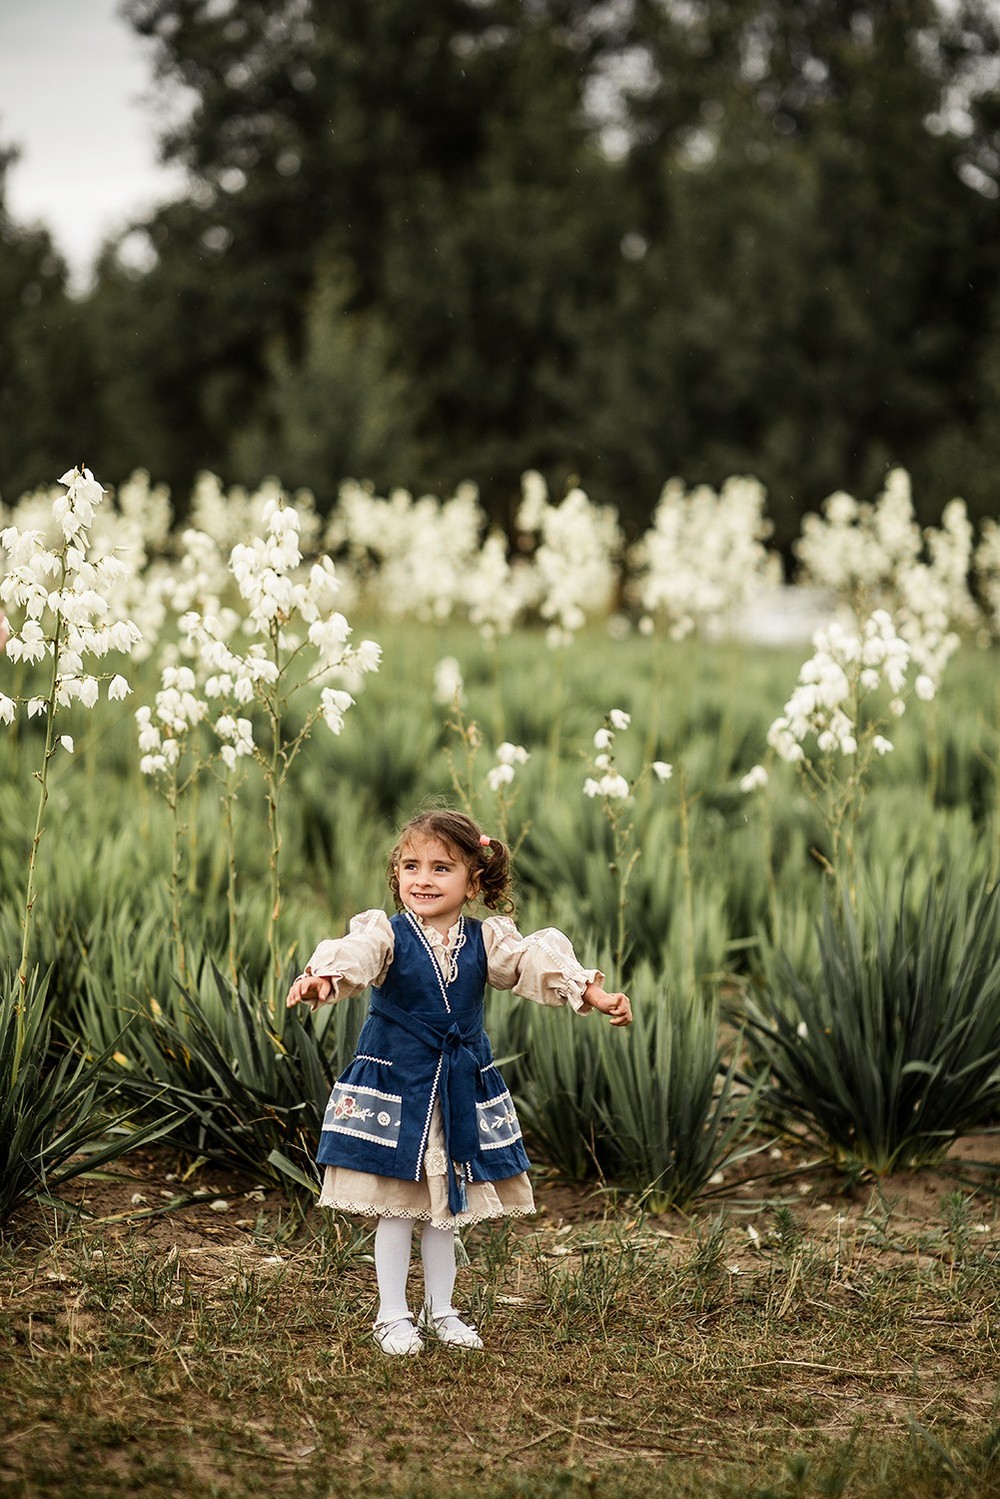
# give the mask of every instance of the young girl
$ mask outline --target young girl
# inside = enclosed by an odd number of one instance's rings
[[[524,938],[506,914],[479,921],[463,914],[466,903],[478,899],[491,911],[511,911],[509,850],[460,811],[434,810],[419,814],[406,825],[390,855],[388,876],[398,915],[371,909],[352,919],[348,936],[321,942],[287,996],[287,1006],[332,1002],[372,986],[371,1006],[352,1061],[334,1086],[325,1115],[317,1161],[326,1167],[320,1205],[377,1218],[375,1260],[380,1302],[373,1336],[385,1354],[414,1354],[422,1348],[421,1331],[458,1348],[483,1348],[475,1327],[462,1320],[451,1302],[456,1268],[454,1233],[457,1226],[535,1211],[520,1128],[509,1092],[495,1064],[482,1022],[486,984],[550,1005],[569,1004],[578,1011],[601,1010],[616,1027],[632,1022],[628,996],[604,991],[602,973],[581,967],[566,936],[551,928]],[[415,1322],[406,1300],[413,1222],[422,1221],[423,1309]]]

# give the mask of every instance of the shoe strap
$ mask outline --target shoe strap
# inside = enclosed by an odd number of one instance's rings
[[[419,1331],[412,1316],[408,1316],[375,1323],[373,1330],[376,1339],[380,1342],[393,1335],[396,1329],[407,1328],[419,1337]]]
[[[464,1320],[458,1312],[450,1312],[436,1316],[432,1316],[428,1319],[435,1328],[442,1328],[447,1322],[455,1322],[462,1331],[477,1331],[475,1324]]]

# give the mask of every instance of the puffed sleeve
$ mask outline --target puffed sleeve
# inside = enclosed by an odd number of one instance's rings
[[[348,933],[341,937],[321,941],[310,958],[304,970],[304,974],[328,977],[333,983],[332,1001],[351,997],[363,991],[368,985],[381,983],[392,961],[394,950],[393,931],[385,912],[379,909],[364,911],[351,919]]]
[[[589,981],[603,985],[604,976],[599,970],[582,968],[568,938],[556,928],[545,928],[526,936],[522,935],[509,917],[488,917],[483,923],[482,933],[487,956],[488,982],[496,989],[511,989],[517,994],[541,1004],[555,1006],[567,1004],[581,1013],[589,1013],[592,1007],[583,1000],[583,991]]]

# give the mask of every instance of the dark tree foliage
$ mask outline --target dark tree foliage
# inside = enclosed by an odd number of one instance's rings
[[[20,227],[11,221],[5,206],[5,177],[17,154],[0,148],[0,497],[10,503],[26,490],[56,480],[67,467],[80,462],[97,462],[91,443],[100,421],[89,342],[79,307],[67,296],[67,271],[46,230]]]
[[[994,509],[1000,357],[1000,38],[993,5],[978,0],[608,0],[124,0],[124,12],[152,47],[161,83],[188,102],[163,140],[164,155],[188,168],[190,192],[135,229],[150,255],[140,272],[109,246],[84,312],[101,404],[94,423],[113,478],[142,463],[183,497],[201,466],[249,483],[272,471],[330,503],[345,475],[442,491],[464,478],[477,480],[494,515],[506,519],[525,466],[543,468],[556,489],[571,475],[640,528],[670,475],[717,484],[734,472],[753,472],[767,484],[780,543],[791,541],[802,513],[838,487],[871,497],[890,463],[908,466],[927,520],[956,492],[979,514]]]
[[[195,93],[191,114],[164,142],[165,155],[186,165],[198,190],[147,225],[158,264],[138,280],[107,265],[96,303],[105,307],[105,327],[140,327],[124,362],[114,349],[108,374],[123,368],[129,405],[144,385],[166,415],[174,456],[166,477],[193,462],[219,467],[230,478],[259,478],[240,464],[272,450],[287,483],[309,483],[328,501],[342,473],[327,465],[366,456],[373,480],[446,487],[471,474],[498,500],[512,492],[521,468],[532,461],[563,461],[574,436],[582,463],[578,413],[562,394],[557,374],[577,358],[572,311],[612,295],[618,241],[613,176],[594,144],[581,97],[593,58],[616,39],[590,26],[588,6],[558,0],[547,6],[453,0],[415,8],[408,0],[348,0],[207,6],[199,0],[133,0],[126,9],[140,32],[155,39],[160,73]],[[338,309],[341,342],[366,344],[373,332],[393,409],[373,426],[393,433],[381,454],[366,445],[323,441],[321,347],[338,341],[324,284],[344,267],[351,292]],[[304,433],[300,383],[289,376],[303,360],[313,427]],[[172,319],[177,331],[165,360],[148,347]],[[343,398],[343,379],[326,362],[330,406]],[[121,452],[135,446],[138,424],[128,419]]]
[[[1000,261],[996,95],[976,92],[995,77],[1000,40],[987,6],[967,4],[947,27],[931,2],[871,4],[736,0],[698,6],[692,24],[664,26],[662,7],[644,7],[644,29],[656,84],[634,103],[635,144],[628,165],[649,250],[638,306],[656,305],[649,337],[660,346],[679,410],[679,454],[710,479],[748,467],[767,481],[782,540],[792,536],[802,511],[837,486],[872,493],[891,462],[909,466],[930,519],[959,487],[981,512],[995,505],[992,478],[974,452],[984,369],[994,361],[990,311],[996,307]]]

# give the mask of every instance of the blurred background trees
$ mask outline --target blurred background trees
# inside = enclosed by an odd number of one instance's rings
[[[496,519],[508,521],[523,468],[540,467],[557,491],[570,475],[640,528],[670,475],[717,484],[732,473],[753,473],[766,484],[780,544],[795,535],[799,516],[837,487],[871,497],[890,463],[905,464],[929,520],[958,492],[976,516],[996,512],[1000,343],[1000,25],[991,0],[605,0],[124,0],[128,19],[154,46],[160,85],[188,101],[162,150],[187,168],[190,190],[104,251],[92,292],[74,302],[50,244],[0,217],[0,491],[6,499],[62,469],[74,441],[101,475],[120,478],[141,464],[183,498],[199,468],[253,484],[270,471],[329,505],[346,475],[439,492],[472,478]]]

